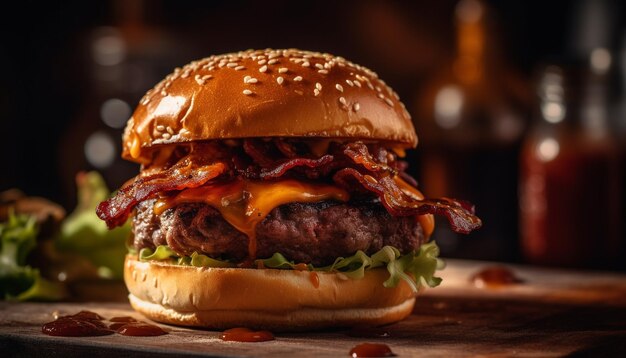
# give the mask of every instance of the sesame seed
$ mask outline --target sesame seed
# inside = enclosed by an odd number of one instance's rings
[[[305,67],[309,67],[310,65],[309,61],[306,61],[302,63],[302,66]]]
[[[276,58],[280,56],[281,55],[277,53],[273,53],[272,55],[271,53],[268,57],[269,59],[273,59]]]
[[[321,90],[322,88],[322,86],[318,81],[315,85],[316,89]]]
[[[278,72],[280,73],[284,73],[288,72],[288,69],[284,67],[280,68],[279,68]]]
[[[314,90],[314,96],[319,96],[320,92],[320,90],[316,88]]]
[[[265,65],[267,62],[268,61],[264,59],[257,62],[259,63],[257,64],[261,65]]]
[[[385,102],[391,107],[393,107],[393,103],[389,98],[385,98]]]
[[[259,72],[263,73],[267,71],[268,68],[267,65],[262,66],[259,70]]]
[[[378,97],[381,99],[384,99],[385,97],[382,93],[378,93]]]
[[[174,134],[174,132],[172,128],[170,127],[168,127],[166,128],[168,133],[172,135]]]
[[[274,59],[272,59],[268,61],[268,64],[271,65],[278,63],[278,60]]]
[[[258,79],[254,78],[250,78],[247,83],[252,84],[254,84],[258,82]]]
[[[338,91],[343,92],[343,88],[340,84],[336,84],[335,87]]]
[[[248,83],[248,82],[251,78],[252,77],[248,75],[244,77],[244,80],[243,78],[244,83]]]
[[[347,106],[347,102],[345,98],[343,97],[339,97],[339,101],[342,105]]]
[[[303,80],[302,76],[296,76],[293,80],[293,81],[298,82]]]
[[[318,70],[318,73],[323,74],[328,74],[328,71],[326,70]]]
[[[236,67],[238,66],[237,63],[229,62],[231,63],[227,63],[226,66],[230,68]]]
[[[165,96],[164,97],[168,95],[168,93],[164,90],[163,90],[160,92],[161,96]]]
[[[165,126],[163,125],[157,125],[156,127],[157,131],[163,131],[165,130]]]
[[[166,138],[166,140],[171,138],[171,134],[169,133],[163,133],[162,136],[165,140]]]
[[[354,80],[353,82],[357,87],[361,88],[361,84],[358,80]]]
[[[375,89],[376,87],[377,92],[381,92],[382,90],[380,86],[376,86]]]
[[[246,89],[244,91],[243,89],[243,94],[246,95],[251,95],[254,93],[250,90]]]
[[[299,95],[303,95],[305,93],[303,91],[299,90],[295,90],[294,92]]]
[[[368,86],[370,90],[374,90],[374,86],[369,82],[367,82],[367,86]]]
[[[319,69],[324,69],[324,66],[320,63],[316,63],[315,66],[316,67]]]
[[[240,70],[244,70],[246,68],[243,66],[239,66],[235,67],[235,70],[240,71]]]
[[[279,85],[282,85],[284,81],[283,77],[278,76],[276,80]]]
[[[350,86],[353,87],[354,85],[354,84],[350,79],[346,79],[346,83]]]
[[[359,103],[355,103],[353,106],[355,113],[357,110],[358,112],[360,108],[360,104]]]

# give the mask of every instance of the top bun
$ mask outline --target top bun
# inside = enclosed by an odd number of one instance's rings
[[[123,158],[139,162],[149,161],[153,145],[203,140],[260,137],[290,137],[345,138],[385,141],[404,148],[415,147],[417,139],[409,114],[395,92],[371,70],[332,55],[291,49],[285,50],[267,49],[241,52],[209,57],[176,69],[146,94],[128,122],[123,139]]]

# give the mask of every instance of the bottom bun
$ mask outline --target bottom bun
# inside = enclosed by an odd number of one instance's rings
[[[411,313],[416,296],[407,283],[402,282],[393,288],[385,288],[383,284],[389,273],[384,269],[375,269],[366,271],[365,277],[357,280],[350,279],[341,274],[290,270],[225,268],[201,268],[168,264],[156,261],[143,262],[128,254],[125,265],[124,278],[130,293],[129,300],[134,309],[153,320],[171,324],[218,329],[241,327],[279,331],[298,331],[334,327],[350,327],[362,325],[383,325],[402,320]]]

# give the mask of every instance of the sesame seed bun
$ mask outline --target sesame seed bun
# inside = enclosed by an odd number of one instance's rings
[[[241,326],[258,329],[270,329],[274,331],[299,331],[332,327],[344,327],[382,325],[402,320],[411,313],[416,296],[405,281],[393,288],[384,288],[383,283],[389,275],[385,269],[367,270],[364,278],[357,280],[349,279],[335,273],[314,273],[319,280],[319,285],[311,277],[312,273],[308,271],[261,269],[200,268],[167,264],[155,261],[145,262],[138,261],[136,256],[128,255],[125,263],[124,278],[130,293],[129,298],[134,309],[155,321],[186,326],[196,326],[215,329],[223,329]]]
[[[254,50],[209,57],[178,68],[144,96],[128,123],[124,134],[122,157],[137,162],[148,162],[152,146],[162,144],[217,139],[264,137],[297,137],[369,139],[388,142],[403,148],[416,147],[417,138],[409,115],[395,92],[382,81],[373,71],[332,55],[290,49],[292,50]]]

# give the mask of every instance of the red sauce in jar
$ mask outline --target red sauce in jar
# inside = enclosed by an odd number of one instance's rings
[[[319,288],[320,282],[320,281],[319,277],[317,273],[313,271],[312,270],[309,274],[309,278],[311,282],[315,288]]]
[[[371,343],[362,343],[352,348],[349,353],[351,357],[355,358],[360,357],[389,357],[396,356],[387,345],[383,344]]]
[[[471,281],[476,287],[483,288],[483,287],[490,288],[496,288],[508,285],[523,283],[523,280],[516,276],[513,270],[504,266],[499,265],[495,266],[490,266],[483,269],[471,277]]]
[[[45,323],[42,327],[42,333],[52,336],[84,337],[89,336],[100,336],[113,334],[115,332],[108,328],[105,323],[102,322],[103,318],[94,312],[86,311],[82,311],[74,315],[58,317],[55,321]]]
[[[220,335],[220,339],[224,341],[249,342],[260,342],[273,340],[275,339],[272,333],[268,331],[254,331],[247,328],[233,328],[225,331]]]

